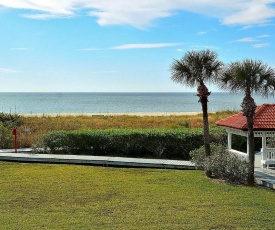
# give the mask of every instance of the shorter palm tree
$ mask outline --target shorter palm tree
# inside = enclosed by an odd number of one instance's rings
[[[228,65],[225,69],[219,80],[219,84],[222,89],[228,90],[234,93],[239,92],[244,92],[245,96],[241,105],[242,107],[243,116],[246,116],[248,129],[248,135],[249,157],[249,166],[248,185],[254,185],[254,163],[255,157],[254,136],[253,127],[254,123],[253,121],[253,117],[255,113],[256,105],[252,97],[252,93],[258,94],[264,97],[268,97],[270,95],[274,95],[275,85],[275,70],[260,61],[256,60],[256,61],[247,59],[241,62],[234,62]]]
[[[210,157],[210,139],[208,117],[208,96],[211,94],[205,84],[207,82],[215,82],[222,68],[223,63],[218,60],[215,52],[208,50],[203,51],[191,51],[187,52],[181,60],[174,60],[171,67],[172,76],[171,79],[176,82],[185,85],[192,87],[197,86],[197,95],[202,106],[203,115],[204,133],[204,144],[206,157]],[[206,174],[208,177],[211,176],[211,171],[207,169]]]

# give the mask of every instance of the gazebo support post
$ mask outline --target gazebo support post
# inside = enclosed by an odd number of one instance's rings
[[[262,154],[261,153],[262,157],[262,160],[266,160],[266,132],[262,132],[262,146],[261,150]],[[261,168],[262,167],[265,165],[261,164]],[[268,165],[267,166],[268,168]]]
[[[232,148],[232,133],[228,130],[227,129],[228,137],[228,150],[230,151]]]
[[[247,131],[247,154],[249,157],[249,135]]]

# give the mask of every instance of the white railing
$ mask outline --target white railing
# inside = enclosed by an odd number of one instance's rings
[[[275,148],[269,148],[265,149],[261,149],[261,152],[256,153],[255,156],[255,167],[263,167],[267,166],[268,169],[269,167],[269,165],[274,165],[275,163]],[[244,160],[248,162],[249,158],[248,154],[243,152],[238,151],[233,149],[229,149],[230,153],[237,155],[239,158]]]
[[[228,150],[231,151],[229,152],[237,156],[241,159],[247,162],[249,162],[249,155],[246,153],[232,149]],[[255,154],[255,158],[254,165],[256,168],[260,168],[262,166],[261,159],[262,157],[260,156],[262,156],[261,152],[256,152]]]
[[[229,152],[236,155],[237,156],[241,159],[247,161],[248,161],[248,154],[240,151],[238,151],[234,149],[230,149]]]
[[[265,167],[269,168],[269,165],[274,165],[275,163],[275,148],[269,148],[265,149],[261,149],[262,154],[262,158],[261,163],[262,167],[263,167],[267,166]]]
[[[263,150],[262,151],[262,160],[271,160],[275,161],[275,149],[273,148],[268,148]]]

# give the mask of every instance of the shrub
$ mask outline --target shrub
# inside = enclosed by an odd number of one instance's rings
[[[20,124],[21,126],[21,120],[19,115],[15,114],[0,113],[0,148],[9,148],[13,147],[13,137],[11,133],[13,128],[17,128]]]
[[[204,146],[200,146],[202,147],[195,149],[190,152],[191,163],[192,161],[195,165],[196,169],[203,170],[207,169],[206,168],[206,161],[205,150]],[[210,145],[211,149],[211,154],[213,151],[213,147],[214,146]]]
[[[12,128],[16,128],[22,124],[22,121],[20,115],[14,114],[9,114],[1,112],[0,115],[0,121],[4,127]]]
[[[41,138],[33,147],[35,152],[50,153],[88,155],[106,155],[111,156],[157,158],[190,160],[189,153],[190,151],[200,147],[203,143],[203,133],[202,129],[154,130],[138,130],[120,129],[118,130],[100,130],[78,131],[59,131],[51,132]],[[211,136],[211,139],[221,144],[226,137],[224,130],[220,129],[216,129]]]
[[[224,147],[220,145],[211,144],[211,155],[209,159],[206,159],[205,156],[204,147],[194,150],[190,152],[191,161],[194,162],[197,168],[202,170],[209,169],[211,170],[214,177],[223,179],[232,182],[246,183],[247,179],[248,171],[248,163],[242,160],[237,156],[231,153]]]
[[[9,129],[5,127],[0,123],[0,147],[1,149],[6,148],[10,148],[12,147],[12,143],[13,137]]]

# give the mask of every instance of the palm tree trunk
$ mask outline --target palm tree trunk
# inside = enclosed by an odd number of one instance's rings
[[[255,154],[254,135],[253,129],[254,123],[253,117],[255,113],[256,105],[253,98],[251,97],[251,93],[249,89],[248,89],[244,98],[241,106],[242,106],[243,115],[246,116],[248,129],[248,142],[249,152],[248,150],[249,158],[249,162],[248,173],[247,184],[251,186],[255,185],[254,184],[254,168]]]
[[[204,143],[206,160],[207,161],[209,160],[211,152],[210,147],[210,135],[209,131],[208,114],[208,97],[211,93],[211,91],[210,93],[202,80],[200,83],[200,84],[197,89],[198,94],[196,95],[200,98],[199,101],[200,102],[202,106],[203,118],[204,139]],[[207,168],[206,167],[205,172],[207,177],[211,177],[212,175],[211,169]]]
[[[203,96],[205,97],[201,97],[200,101],[202,106],[203,118],[204,137],[204,144],[206,160],[208,160],[207,158],[211,157],[210,156],[211,151],[210,148],[210,135],[209,130],[208,113],[208,101],[207,97]],[[207,177],[211,177],[212,175],[212,173],[210,169],[206,169],[206,173],[205,171]]]
[[[208,113],[208,106],[207,101],[208,103],[207,97],[203,97],[201,100],[203,116],[204,135],[204,138],[205,152],[206,157],[209,157],[210,155],[210,135],[209,130]]]
[[[249,186],[253,186],[254,184],[254,170],[255,152],[254,137],[253,126],[254,122],[253,121],[253,116],[251,117],[245,117],[247,118],[248,132],[248,137],[249,155],[249,163],[247,183]]]

